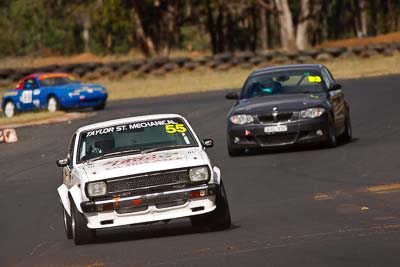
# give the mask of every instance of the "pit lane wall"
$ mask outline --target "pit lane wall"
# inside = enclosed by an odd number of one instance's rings
[[[179,57],[171,58],[161,57],[148,59],[138,60],[119,61],[104,63],[95,62],[57,65],[57,64],[33,68],[0,68],[0,87],[7,86],[16,82],[25,76],[35,72],[65,72],[72,73],[79,78],[90,81],[106,76],[112,79],[117,79],[121,78],[125,75],[133,73],[138,75],[155,74],[164,74],[169,72],[184,71],[195,71],[201,69],[207,68],[215,70],[226,70],[237,67],[246,68],[251,68],[263,64],[267,64],[308,63],[314,60],[321,62],[334,60],[339,58],[362,57],[367,58],[377,54],[388,56],[392,56],[396,51],[400,51],[400,42],[387,44],[376,44],[368,46],[343,47],[318,49],[315,48],[297,52],[269,51],[254,52],[248,51],[233,54],[229,53],[217,54],[213,56],[207,56],[199,58]]]

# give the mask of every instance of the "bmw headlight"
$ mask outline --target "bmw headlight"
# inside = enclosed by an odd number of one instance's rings
[[[105,182],[92,182],[94,183],[89,183],[87,186],[87,190],[89,198],[90,197],[94,197],[101,196],[105,195],[107,191],[107,187]]]
[[[192,182],[194,182],[207,181],[209,178],[209,171],[207,167],[203,166],[204,167],[199,167],[191,168],[189,171],[189,177]]]
[[[303,110],[300,113],[300,117],[303,118],[315,118],[319,117],[324,114],[325,110],[324,108],[311,108]]]
[[[239,124],[241,125],[251,123],[254,121],[253,116],[244,114],[240,114],[238,115],[234,115],[230,117],[230,121],[234,124]]]

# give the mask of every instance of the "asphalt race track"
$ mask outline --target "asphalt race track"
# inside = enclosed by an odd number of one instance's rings
[[[295,149],[278,152],[257,153],[237,158],[229,158],[225,143],[226,113],[232,102],[224,99],[225,92],[217,92],[113,102],[105,110],[92,117],[67,123],[18,129],[19,143],[0,145],[0,266],[249,266],[400,266],[400,111],[400,76],[383,77],[343,81],[344,90],[350,104],[355,141],[332,149]],[[208,150],[215,165],[220,166],[230,202],[233,224],[230,230],[220,232],[194,231],[187,219],[149,225],[123,228],[117,230],[101,232],[95,244],[76,246],[65,237],[60,206],[56,190],[61,182],[61,170],[54,165],[56,159],[65,157],[70,136],[77,127],[90,123],[128,116],[167,112],[179,113],[187,117],[201,138],[214,138],[215,147]],[[368,187],[377,185],[389,185],[380,187]]]

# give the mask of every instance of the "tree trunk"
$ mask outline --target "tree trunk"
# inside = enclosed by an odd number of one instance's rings
[[[217,49],[217,53],[221,53],[224,52],[225,42],[223,27],[224,27],[224,19],[223,8],[221,5],[218,10],[217,23],[216,27],[217,29]]]
[[[217,37],[214,19],[213,16],[213,11],[210,0],[207,0],[207,21],[208,31],[210,35],[211,40],[212,52],[214,54],[216,54],[218,50],[217,45]]]
[[[132,0],[132,11],[131,9],[132,18],[136,35],[136,36],[139,41],[142,48],[143,53],[147,56],[154,56],[156,53],[155,47],[153,42],[152,39],[145,34],[142,24],[138,11],[138,5],[137,0]]]
[[[267,50],[269,48],[268,43],[268,28],[266,16],[267,15],[267,11],[265,7],[261,5],[259,5],[259,11],[261,26],[261,46],[263,50]]]
[[[361,27],[361,12],[360,7],[359,0],[354,0],[352,1],[351,2],[351,9],[354,15],[353,16],[353,27],[355,35],[358,38],[362,38],[363,36],[362,30]]]
[[[233,30],[234,20],[230,11],[229,10],[227,16],[226,21],[226,25],[227,29],[226,38],[229,52],[234,52],[235,46],[235,40],[236,36]]]
[[[250,12],[252,20],[252,37],[251,50],[254,51],[255,51],[257,47],[258,33],[259,31],[257,23],[257,14],[254,4],[251,8]]]
[[[333,20],[333,25],[335,25],[335,27],[333,27],[333,34],[330,36],[329,35],[329,30],[328,33],[328,37],[332,37],[330,38],[334,39],[338,39],[340,37],[341,29],[343,29],[343,24],[341,19],[343,16],[343,1],[341,0],[337,0],[334,5]]]
[[[326,15],[328,12],[328,0],[323,0],[323,3],[322,3],[320,12],[322,13],[321,20],[322,20],[321,25],[322,35],[321,33],[321,38],[320,43],[324,42],[328,40],[328,16]]]
[[[156,7],[157,5],[159,16],[159,44],[158,48],[160,53],[164,56],[169,56],[170,50],[174,40],[176,33],[175,28],[176,30],[176,26],[177,12],[178,8],[176,0],[168,0],[166,1],[158,1]]]
[[[367,28],[367,1],[365,0],[359,0],[360,15],[360,19],[361,29],[362,37],[366,37],[368,35]]]
[[[297,27],[296,38],[296,48],[299,50],[303,50],[308,47],[309,43],[308,42],[308,30],[310,23],[310,1],[308,0],[301,0],[301,8],[299,20]]]
[[[90,28],[91,24],[90,21],[90,16],[88,13],[83,15],[83,26],[82,37],[84,44],[84,51],[86,52],[90,52]]]
[[[375,36],[376,35],[379,33],[378,21],[378,17],[377,6],[376,1],[371,1],[370,4],[370,10],[374,11],[375,12],[371,12],[370,20],[370,24],[371,34]]]
[[[290,11],[289,7],[288,2],[287,0],[275,0],[275,4],[277,9],[278,14],[278,18],[280,26],[280,35],[281,45],[283,49],[287,50],[291,50],[295,49],[295,39],[294,30],[291,11]]]

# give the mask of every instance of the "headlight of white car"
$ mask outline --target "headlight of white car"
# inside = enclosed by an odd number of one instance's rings
[[[325,109],[323,108],[311,108],[303,110],[300,113],[300,117],[303,118],[316,118],[321,116],[325,111]]]
[[[89,198],[90,197],[94,197],[101,196],[105,195],[107,191],[107,187],[105,182],[92,182],[94,183],[89,183],[87,186],[87,190]]]
[[[230,121],[234,124],[238,124],[242,125],[243,124],[252,123],[254,120],[252,116],[250,115],[244,114],[240,114],[238,115],[234,115],[230,117]]]
[[[204,167],[199,167],[191,168],[189,171],[189,177],[192,182],[196,182],[205,181],[209,179],[209,171],[207,167],[203,166]]]

